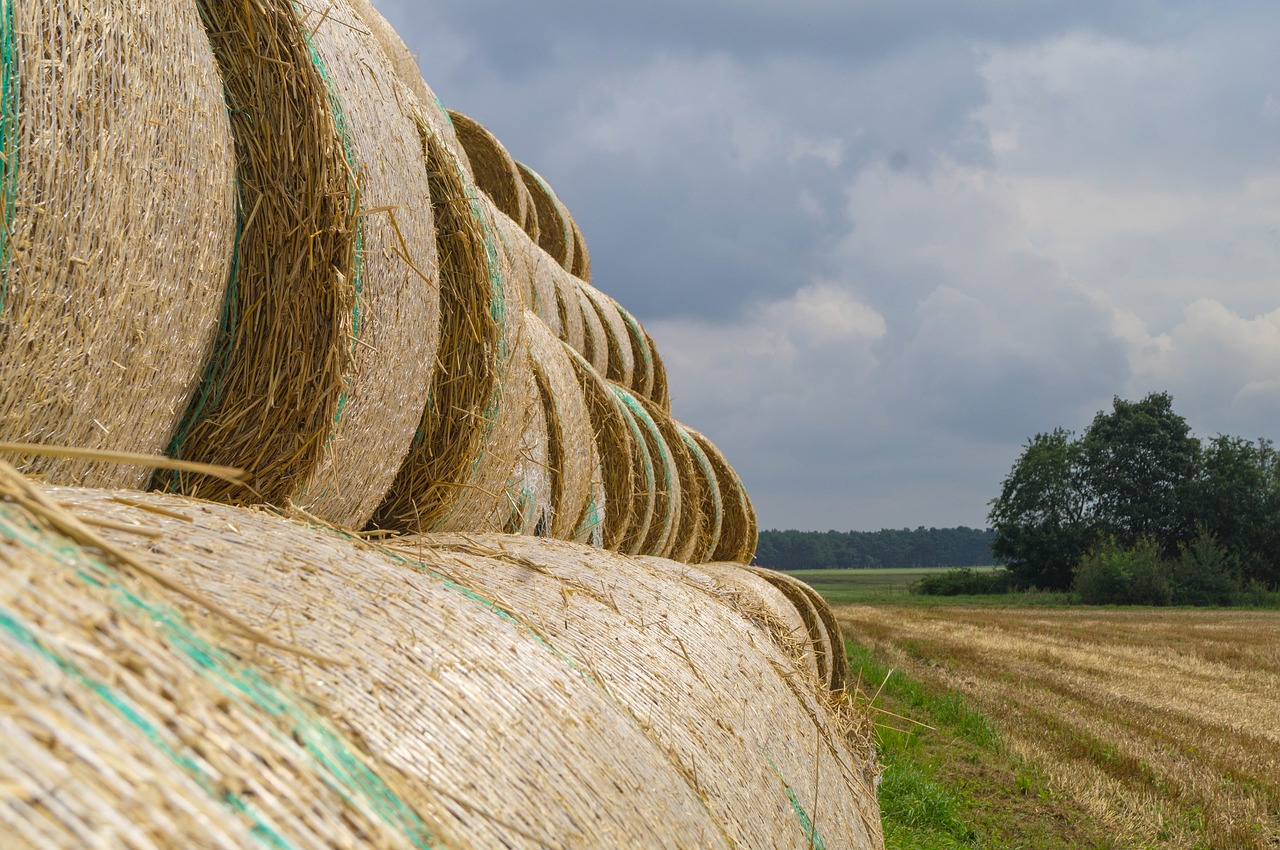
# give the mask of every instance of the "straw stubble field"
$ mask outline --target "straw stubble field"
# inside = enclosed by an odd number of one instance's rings
[[[1119,846],[1259,848],[1280,844],[1280,614],[1273,612],[948,606],[844,605],[835,610],[848,639],[869,649],[900,673],[929,687],[956,693],[995,725],[1005,754],[1039,772],[1062,803],[1063,815],[1100,824]]]

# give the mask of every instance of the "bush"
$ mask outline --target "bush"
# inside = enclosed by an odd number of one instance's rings
[[[917,595],[949,596],[1002,594],[1010,592],[1013,587],[1013,578],[1008,570],[1002,569],[980,572],[965,567],[922,577],[911,585],[910,592]]]
[[[1088,552],[1075,569],[1074,589],[1084,604],[1113,604],[1168,605],[1173,601],[1173,586],[1169,576],[1169,567],[1161,559],[1156,544],[1148,539],[1141,540],[1131,549],[1123,549],[1114,538],[1110,538]]]
[[[1196,539],[1179,547],[1179,556],[1170,563],[1169,575],[1173,588],[1173,604],[1203,606],[1232,604],[1241,591],[1240,569],[1237,559],[1220,546],[1212,535],[1203,530]]]

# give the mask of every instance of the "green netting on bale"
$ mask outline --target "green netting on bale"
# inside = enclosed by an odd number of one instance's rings
[[[760,752],[766,759],[769,766],[782,784],[786,795],[797,818],[804,832],[804,837],[809,846],[810,850],[827,850],[827,845],[817,830],[816,824],[798,797],[793,787],[787,781],[771,757],[761,747]]]
[[[414,809],[362,761],[354,747],[334,728],[307,709],[294,695],[268,681],[260,672],[242,664],[198,635],[179,612],[164,604],[146,599],[123,585],[116,569],[64,539],[53,539],[49,532],[13,508],[0,509],[0,537],[65,565],[89,587],[109,592],[118,610],[127,617],[140,619],[158,630],[192,671],[214,683],[220,692],[251,713],[264,714],[275,722],[272,732],[279,742],[290,747],[323,783],[353,805],[402,835],[414,846],[428,850],[436,846],[429,831]],[[32,632],[0,608],[0,626],[22,644],[51,660],[108,703],[202,787],[238,814],[248,815],[255,824],[255,834],[269,846],[283,848],[289,846],[250,805],[212,780],[197,764],[193,754],[182,753],[165,743],[144,712],[113,692],[108,685],[90,680],[37,642],[24,640]]]
[[[10,236],[16,205],[18,167],[17,152],[17,132],[19,80],[17,69],[12,24],[12,0],[0,0],[0,193],[3,206],[3,231],[0,235],[0,313],[3,313],[7,292],[7,285]]]

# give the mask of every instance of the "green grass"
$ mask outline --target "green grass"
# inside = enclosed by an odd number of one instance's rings
[[[864,694],[877,695],[877,749],[883,768],[879,796],[887,850],[971,848],[975,850],[1056,850],[1109,847],[1104,832],[1083,813],[1068,810],[1036,771],[1006,755],[997,731],[985,716],[971,709],[955,692],[931,690],[890,670],[864,646],[846,643],[853,677],[861,680]]]
[[[910,594],[910,584],[927,575],[946,572],[949,568],[896,568],[892,569],[808,570],[787,571],[787,574],[803,581],[815,589],[830,605],[894,603],[927,606],[963,604],[1028,606],[1069,604],[1071,594],[1037,591],[977,596],[917,596]],[[974,567],[975,571],[992,571],[997,567]]]

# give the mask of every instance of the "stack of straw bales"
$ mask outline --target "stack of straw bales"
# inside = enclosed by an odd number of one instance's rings
[[[635,560],[583,545],[506,535],[432,535],[373,544],[268,513],[156,493],[37,487],[0,465],[0,656],[7,706],[0,723],[7,744],[0,759],[0,822],[20,847],[75,846],[94,836],[171,846],[440,846],[877,847],[880,841],[867,723],[817,683],[803,662],[805,648],[761,599],[698,568],[659,559]]]
[[[184,0],[142,5],[114,0],[0,0],[0,210],[0,444],[17,466],[0,465],[0,831],[21,846],[133,845],[462,846],[878,847],[867,724],[849,710],[840,630],[822,600],[803,584],[754,567],[756,516],[739,476],[711,440],[673,418],[665,365],[638,319],[592,282],[585,239],[561,198],[478,122],[441,106],[401,39],[367,0]],[[138,467],[124,453],[170,456]]]

